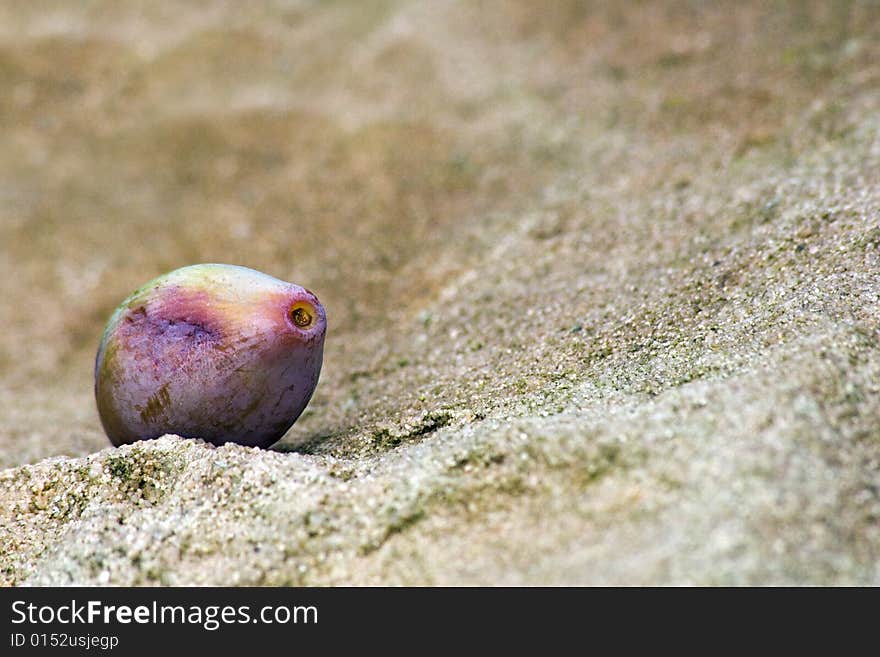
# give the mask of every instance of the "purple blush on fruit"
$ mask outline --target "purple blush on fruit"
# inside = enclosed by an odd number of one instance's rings
[[[125,299],[109,319],[98,350],[95,367],[95,395],[101,422],[112,444],[120,445],[170,434],[202,439],[218,445],[230,442],[265,448],[279,440],[301,415],[312,396],[320,374],[326,325],[325,311],[315,295],[304,288],[245,267],[217,264],[199,264],[178,269],[152,280]]]

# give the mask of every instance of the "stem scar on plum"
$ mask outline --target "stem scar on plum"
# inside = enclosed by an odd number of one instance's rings
[[[314,322],[314,314],[308,306],[304,304],[296,304],[290,311],[290,317],[292,322],[298,327],[304,329],[309,327]]]

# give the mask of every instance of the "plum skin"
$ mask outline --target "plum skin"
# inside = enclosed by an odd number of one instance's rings
[[[103,334],[95,362],[95,396],[101,423],[114,446],[171,434],[203,439],[217,445],[231,442],[264,448],[278,441],[296,421],[311,399],[321,371],[327,314],[315,295],[306,289],[247,268],[230,265],[204,264],[181,268],[158,277],[126,298],[111,317]],[[293,308],[305,308],[313,322],[303,328],[290,317]],[[295,315],[301,324],[302,313]]]

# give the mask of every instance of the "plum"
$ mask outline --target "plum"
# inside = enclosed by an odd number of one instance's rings
[[[198,264],[174,270],[151,281],[126,298],[111,316],[100,343],[95,364],[95,395],[101,422],[112,444],[120,445],[170,434],[203,439],[217,445],[232,442],[249,446],[269,447],[284,435],[305,409],[317,385],[322,363],[326,323],[325,310],[313,292],[246,267],[219,264]]]

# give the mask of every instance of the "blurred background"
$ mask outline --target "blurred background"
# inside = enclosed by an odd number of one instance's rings
[[[314,289],[328,308],[330,325],[324,378],[314,401],[324,420],[303,419],[297,439],[334,435],[374,418],[424,409],[426,395],[452,403],[462,395],[492,396],[468,385],[477,372],[501,395],[539,389],[546,357],[528,366],[504,355],[551,328],[529,319],[529,335],[491,325],[515,304],[554,316],[552,330],[576,325],[596,300],[563,284],[590,269],[596,255],[639,239],[650,263],[682,236],[681,214],[639,223],[631,209],[657,190],[685,191],[701,171],[726,170],[749,157],[786,163],[801,136],[791,122],[807,118],[823,137],[846,129],[846,97],[877,84],[879,6],[871,1],[763,3],[554,1],[426,2],[199,1],[0,1],[0,369],[7,465],[60,452],[84,453],[105,445],[90,402],[92,358],[104,323],[117,303],[142,282],[173,268],[201,261],[243,264]],[[477,268],[501,248],[518,273],[460,299],[457,285],[486,275]],[[437,322],[471,322],[474,305],[490,308],[485,324],[466,338],[436,328]],[[560,251],[559,236],[589,236],[588,250]],[[700,229],[721,234],[731,223],[715,218]],[[385,376],[414,363],[424,365],[392,380]],[[541,298],[544,284],[561,298]],[[509,377],[535,366],[536,376]],[[376,388],[353,389],[379,377]]]

